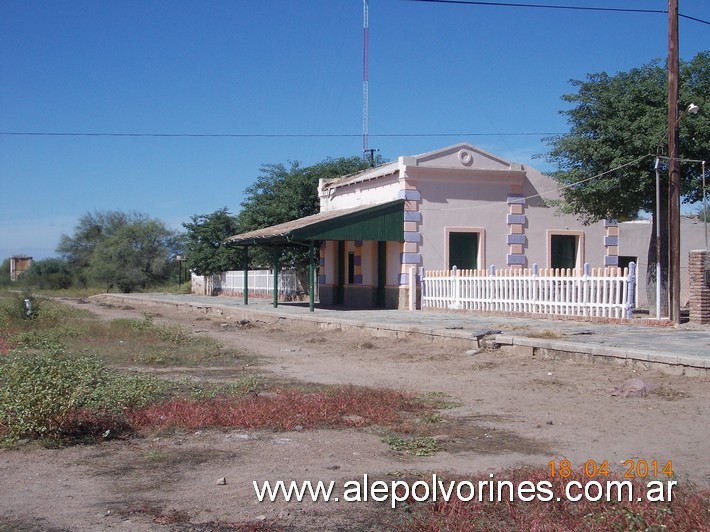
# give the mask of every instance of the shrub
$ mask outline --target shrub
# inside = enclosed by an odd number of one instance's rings
[[[113,416],[123,415],[124,408],[139,407],[144,405],[164,389],[165,385],[155,378],[124,376],[110,371],[94,357],[73,357],[55,353],[42,352],[36,353],[17,351],[6,356],[0,364],[0,425],[12,441],[22,437],[45,438],[61,438],[68,424],[77,418],[77,411],[89,409],[97,418],[111,419],[111,425],[117,424]]]
[[[71,266],[66,262],[62,260],[54,258],[48,258],[33,262],[28,271],[23,274],[20,280],[23,285],[32,286],[43,290],[47,289],[56,290],[69,288],[72,283],[72,277]]]
[[[5,321],[16,324],[28,319],[35,319],[38,317],[41,305],[40,301],[28,290],[22,291],[22,293],[6,298],[0,308]],[[29,302],[29,308],[26,302]]]
[[[13,326],[21,328],[51,327],[60,324],[66,323],[68,316],[80,314],[80,312],[45,298],[37,297],[30,290],[26,290],[21,293],[5,293],[0,301],[0,324],[7,326]],[[29,313],[25,301],[30,301],[31,309]]]

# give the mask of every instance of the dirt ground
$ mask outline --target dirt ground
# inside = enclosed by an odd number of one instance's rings
[[[578,469],[589,459],[607,462],[622,471],[625,459],[671,462],[679,481],[710,486],[710,383],[707,378],[675,376],[653,371],[638,372],[625,367],[537,359],[490,350],[468,357],[463,350],[420,338],[388,339],[338,331],[310,331],[279,322],[255,322],[249,327],[235,327],[223,318],[192,314],[173,308],[118,308],[94,299],[79,305],[103,318],[138,317],[147,311],[158,314],[160,320],[176,322],[197,334],[212,335],[225,345],[238,347],[254,354],[254,372],[278,380],[391,387],[442,398],[458,406],[441,411],[436,427],[440,450],[430,457],[416,457],[392,450],[375,428],[282,432],[209,430],[50,450],[28,442],[14,449],[0,449],[0,530],[227,530],[230,524],[253,523],[298,530],[381,529],[401,516],[401,510],[384,510],[384,503],[258,502],[251,481],[302,480],[344,482],[369,478],[401,478],[433,473],[467,475],[494,472],[504,480],[504,468],[528,465],[545,466],[552,460],[568,459]],[[613,397],[610,391],[634,376],[656,388],[645,397]],[[194,371],[189,368],[169,368],[163,375],[229,381],[229,368]]]

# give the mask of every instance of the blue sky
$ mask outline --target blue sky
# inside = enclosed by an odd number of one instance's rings
[[[42,135],[0,135],[0,260],[19,253],[39,259],[54,255],[61,233],[71,234],[80,216],[89,211],[119,210],[146,213],[177,229],[193,215],[210,213],[224,206],[237,213],[246,187],[256,180],[261,164],[299,162],[308,165],[330,157],[360,155],[362,140],[362,0],[145,0],[99,1],[0,0],[0,133],[46,133]],[[549,170],[544,161],[532,157],[545,151],[543,135],[567,132],[561,96],[572,91],[569,79],[584,79],[588,73],[624,71],[667,56],[667,15],[426,3],[407,0],[369,0],[369,145],[387,159],[426,152],[465,140],[503,158]],[[680,18],[680,58],[687,59],[710,47],[710,25]],[[527,0],[531,4],[666,10],[667,0]],[[710,21],[710,0],[680,0],[680,13]],[[237,136],[126,136],[86,135],[90,134],[241,135]]]

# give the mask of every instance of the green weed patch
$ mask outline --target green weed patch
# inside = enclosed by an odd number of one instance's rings
[[[140,407],[157,398],[167,387],[165,382],[151,377],[124,375],[108,369],[97,358],[65,355],[54,352],[40,352],[36,353],[19,350],[6,355],[0,363],[0,435],[13,441],[24,437],[50,439],[60,439],[67,434],[67,427],[74,424],[82,417],[110,420],[110,425],[115,426],[114,418],[122,416],[126,409]]]

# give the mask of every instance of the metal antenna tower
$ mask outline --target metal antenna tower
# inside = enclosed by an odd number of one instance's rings
[[[363,115],[362,138],[362,157],[367,159],[370,155],[368,143],[368,99],[369,95],[368,80],[369,61],[368,57],[369,37],[369,13],[368,0],[363,0]]]

